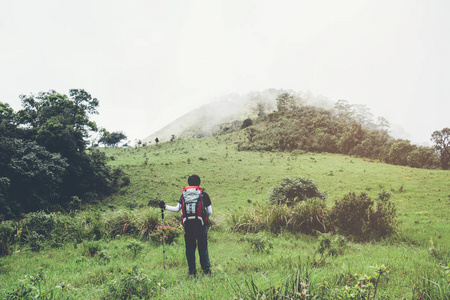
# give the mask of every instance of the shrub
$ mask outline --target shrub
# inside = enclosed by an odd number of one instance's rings
[[[132,240],[130,241],[129,241],[126,247],[133,253],[133,257],[136,258],[137,254],[143,249],[143,244],[140,242],[136,240]]]
[[[279,186],[272,189],[269,197],[272,204],[286,204],[289,206],[293,206],[300,201],[304,201],[311,198],[316,198],[325,199],[325,193],[320,192],[316,183],[312,179],[306,178],[296,177],[298,178],[283,178]]]
[[[170,244],[183,232],[181,228],[177,228],[172,226],[164,226],[163,230],[163,226],[160,225],[149,234],[149,238],[153,241],[158,243],[162,243],[163,242],[163,238],[165,238],[165,243]]]
[[[84,243],[85,251],[85,255],[90,256],[88,257],[93,257],[102,250],[103,250],[104,246],[102,242],[100,241],[88,241]]]
[[[253,125],[253,122],[251,118],[248,118],[244,120],[242,124],[241,129],[244,129]]]
[[[353,235],[361,238],[367,231],[369,221],[370,209],[373,205],[373,202],[367,194],[362,192],[360,196],[356,196],[355,193],[350,193],[343,198],[343,199],[335,201],[335,205],[331,211],[331,218],[335,227],[336,227],[339,232],[346,235]]]
[[[142,224],[140,228],[140,233],[139,233],[141,237],[144,237],[150,234],[158,225],[158,216],[155,214],[150,213],[150,214],[144,216],[144,218],[141,223]]]
[[[371,212],[369,226],[371,234],[376,238],[388,236],[392,234],[397,230],[398,222],[396,216],[396,208],[394,204],[390,201],[392,194],[386,191],[383,191],[378,194],[377,204],[376,209]]]
[[[328,234],[324,234],[320,236],[320,240],[319,245],[317,249],[314,254],[314,258],[313,265],[317,266],[323,264],[327,257],[335,257],[343,253],[346,245],[346,241],[344,237],[337,235]],[[316,257],[318,254],[318,260]]]
[[[14,225],[15,224],[11,221],[7,221],[0,223],[0,256],[8,255],[10,252],[10,246],[14,238],[14,235],[17,230]]]
[[[55,214],[51,213],[48,214],[43,211],[38,211],[40,212],[35,212],[29,213],[23,221],[22,225],[23,229],[23,233],[27,238],[30,234],[35,235],[35,233],[44,237],[44,238],[50,234],[55,227]]]
[[[375,238],[379,238],[387,236],[395,232],[397,225],[396,212],[395,205],[390,202],[391,194],[386,192],[381,192],[378,197],[378,202],[376,208],[374,208],[375,202],[364,192],[357,196],[353,193],[350,193],[340,200],[335,200],[335,205],[331,210],[330,217],[336,230],[341,233],[347,235],[352,236],[360,240],[367,240]]]
[[[108,291],[103,299],[150,299],[156,297],[158,294],[158,284],[155,280],[151,280],[147,275],[143,273],[141,269],[132,268],[124,273],[117,279],[110,282],[108,286]]]

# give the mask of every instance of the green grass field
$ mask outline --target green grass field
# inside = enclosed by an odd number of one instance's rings
[[[450,171],[418,169],[389,165],[348,156],[312,153],[254,152],[240,152],[236,150],[240,138],[238,133],[214,138],[183,140],[140,148],[113,148],[103,150],[112,158],[111,165],[122,166],[132,181],[120,193],[72,214],[84,221],[96,213],[101,222],[107,222],[112,214],[124,214],[130,219],[151,215],[160,218],[160,209],[147,206],[150,200],[163,199],[168,205],[175,205],[190,174],[197,173],[202,179],[202,185],[212,198],[214,226],[209,231],[209,250],[213,275],[209,277],[188,278],[183,236],[178,237],[174,244],[166,245],[166,269],[163,268],[163,245],[138,237],[125,235],[78,243],[66,243],[56,248],[46,247],[38,253],[15,245],[11,255],[0,258],[0,295],[2,299],[26,284],[42,297],[66,299],[111,299],[114,290],[127,285],[146,286],[151,290],[151,298],[172,299],[234,299],[261,298],[262,294],[275,295],[293,281],[309,293],[304,298],[315,298],[309,292],[324,284],[338,289],[345,286],[352,274],[373,275],[373,266],[385,265],[388,269],[389,280],[382,278],[379,283],[377,299],[382,295],[397,299],[417,299],[417,290],[424,279],[435,290],[434,294],[449,300],[450,292],[444,266],[450,262]],[[320,238],[301,234],[286,233],[275,235],[266,232],[250,235],[262,243],[265,251],[255,251],[246,235],[230,231],[232,213],[252,209],[255,205],[268,203],[268,193],[283,177],[309,177],[316,181],[320,190],[327,193],[327,204],[331,207],[335,201],[350,192],[366,192],[374,199],[383,188],[393,192],[392,200],[396,206],[400,224],[398,234],[384,240],[365,243],[356,243],[348,240],[337,257],[327,257],[321,265],[313,265]],[[178,214],[166,212],[166,221],[175,225]],[[96,253],[89,252],[90,246],[96,249]]]

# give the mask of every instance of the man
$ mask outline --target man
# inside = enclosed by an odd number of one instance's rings
[[[182,210],[182,220],[185,231],[185,238],[186,256],[189,268],[189,275],[196,276],[195,252],[198,242],[198,250],[200,259],[200,263],[204,274],[211,274],[209,257],[207,243],[208,218],[212,213],[211,200],[208,194],[200,188],[200,177],[195,174],[188,177],[188,186],[184,188],[177,206],[167,206],[163,200],[159,203],[160,208],[175,212]]]

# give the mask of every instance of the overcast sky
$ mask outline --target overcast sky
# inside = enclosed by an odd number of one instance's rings
[[[441,0],[312,1],[254,0],[201,1],[139,0],[122,1],[110,0],[68,1],[0,0],[0,101],[8,103],[16,110],[21,108],[18,95],[52,90],[67,94],[70,88],[83,88],[100,101],[99,114],[95,119],[100,126],[112,131],[123,131],[131,140],[144,138],[188,111],[225,94],[249,92],[271,88],[291,89],[325,96],[331,101],[345,99],[351,103],[368,105],[375,116],[383,116],[394,126],[402,126],[406,137],[418,144],[429,143],[432,132],[450,126],[450,0]]]

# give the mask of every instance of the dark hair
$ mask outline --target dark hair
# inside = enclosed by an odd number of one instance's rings
[[[199,176],[195,174],[193,174],[188,177],[188,184],[191,186],[200,186],[200,183],[201,181]]]

